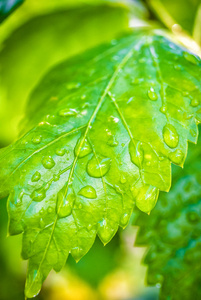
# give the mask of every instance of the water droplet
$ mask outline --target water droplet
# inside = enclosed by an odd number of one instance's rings
[[[197,99],[192,99],[191,102],[191,106],[196,107],[200,104],[199,100]]]
[[[40,190],[42,189],[36,189],[38,190],[34,190],[31,195],[32,200],[38,202],[42,201],[46,196],[45,190],[44,189]]]
[[[45,227],[45,223],[43,219],[41,217],[39,221],[40,228],[44,228]]]
[[[72,211],[72,207],[71,207],[69,199],[72,195],[71,194],[65,197],[64,196],[63,192],[61,191],[60,191],[57,196],[57,212],[59,217],[62,218],[66,217],[70,215]]]
[[[168,124],[164,126],[163,131],[163,137],[165,142],[168,147],[173,148],[177,147],[179,141],[179,137],[177,132],[174,126],[170,124]]]
[[[93,227],[92,224],[90,224],[87,226],[87,230],[90,231],[92,228]]]
[[[166,106],[162,106],[160,109],[161,112],[165,114],[167,110],[167,107]]]
[[[63,156],[65,154],[66,150],[65,148],[57,148],[56,151],[56,155],[61,156]]]
[[[68,117],[77,115],[78,112],[74,109],[70,109],[66,108],[67,109],[61,109],[63,110],[59,111],[59,116],[64,117]]]
[[[84,255],[85,254],[82,248],[78,247],[75,247],[71,249],[71,254],[77,263],[78,261],[79,263],[79,261]]]
[[[185,59],[193,64],[197,65],[199,62],[199,60],[193,55],[188,52],[184,52],[184,57]]]
[[[40,180],[41,176],[41,175],[37,170],[33,175],[31,179],[32,182],[36,182]]]
[[[107,143],[109,146],[114,147],[118,145],[119,144],[115,137],[114,136],[110,136],[110,137]]]
[[[102,158],[98,157],[93,156],[91,160],[88,162],[87,167],[87,171],[90,176],[97,178],[99,178],[103,176],[108,172],[110,168],[111,160],[110,158],[106,158],[100,159]]]
[[[144,157],[144,155],[142,145],[140,142],[134,143],[134,142],[132,139],[129,144],[129,151],[132,163],[139,167],[140,167],[143,161]]]
[[[170,153],[169,157],[172,162],[178,165],[182,165],[184,160],[184,155],[182,151],[178,149],[175,151]]]
[[[48,213],[52,213],[53,211],[53,209],[50,205],[47,210]]]
[[[86,138],[83,142],[83,138],[80,138],[77,142],[76,146],[75,147],[75,155],[79,157],[80,158],[84,157],[92,152],[92,149],[89,143]]]
[[[78,194],[85,197],[86,198],[94,199],[98,197],[97,196],[95,189],[91,186],[87,185],[88,186],[83,187],[79,192]]]
[[[81,83],[77,82],[70,82],[72,83],[68,83],[66,86],[68,90],[69,89],[70,90],[79,88],[81,85]]]
[[[47,169],[52,169],[55,165],[55,163],[52,157],[50,156],[46,156],[42,158],[42,165]]]
[[[42,136],[40,135],[38,136],[36,136],[32,138],[32,142],[35,144],[39,144],[41,142],[42,138]]]
[[[127,225],[129,221],[129,217],[130,219],[129,214],[126,213],[121,217],[120,222],[120,226],[123,228],[125,228]]]
[[[138,183],[131,188],[131,191],[136,201],[136,206],[142,211],[146,213],[148,213],[153,209],[156,204],[158,197],[159,191],[156,187],[146,184]]]
[[[55,174],[54,176],[53,174],[53,179],[54,181],[58,181],[60,179],[60,175]]]
[[[80,203],[78,206],[79,209],[82,209],[83,207],[84,206]]]
[[[21,206],[24,194],[24,191],[23,191],[18,195],[20,196],[16,198],[14,203],[17,207]]]
[[[148,96],[150,100],[155,101],[158,99],[158,96],[154,90],[154,89],[152,86],[148,91]]]
[[[114,229],[110,226],[108,226],[108,222],[104,219],[97,225],[99,225],[98,230],[98,234],[100,238],[104,244],[105,245],[111,240],[115,233]]]
[[[123,184],[127,182],[125,181],[127,181],[125,176],[123,175],[121,175],[120,182]]]
[[[44,209],[42,208],[39,212],[40,215],[43,215],[44,213]]]

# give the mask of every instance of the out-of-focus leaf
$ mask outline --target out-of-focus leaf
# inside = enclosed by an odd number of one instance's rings
[[[120,226],[124,228],[127,225],[135,203],[142,211],[149,212],[155,206],[159,190],[168,191],[171,183],[171,162],[183,166],[187,150],[187,141],[196,142],[197,136],[197,125],[201,117],[200,100],[201,90],[200,81],[201,65],[199,59],[165,37],[163,33],[141,30],[78,56],[59,65],[49,72],[33,93],[29,102],[21,136],[15,143],[0,151],[0,183],[0,192],[2,196],[9,193],[10,234],[18,234],[23,232],[23,257],[29,260],[29,264],[26,287],[26,293],[29,297],[38,293],[45,278],[53,267],[58,272],[66,262],[69,251],[77,261],[89,251],[97,234],[104,243],[109,242]]]
[[[189,300],[193,296],[196,300],[201,298],[201,211],[201,162],[200,158],[201,146],[201,137],[197,147],[190,145],[189,153],[184,170],[179,170],[174,167],[173,186],[168,194],[162,193],[159,198],[158,204],[149,217],[140,212],[136,212],[136,219],[135,224],[140,226],[136,245],[147,245],[150,249],[146,255],[144,262],[148,265],[147,281],[149,285],[161,285],[160,299],[179,299]]]
[[[49,67],[72,55],[80,52],[103,42],[109,41],[116,36],[116,34],[128,28],[128,9],[117,7],[111,7],[104,5],[97,7],[86,7],[57,12],[45,15],[39,16],[31,20],[13,32],[11,36],[4,42],[4,46],[0,53],[1,66],[0,71],[1,82],[0,87],[1,96],[0,103],[0,122],[1,126],[0,135],[0,141],[5,144],[10,142],[17,135],[17,125],[23,114],[26,100],[31,90],[36,84]]]
[[[20,5],[25,1],[23,0],[0,0],[0,23],[5,19]]]
[[[201,46],[201,3],[197,10],[196,16],[193,29],[193,37],[197,43]]]

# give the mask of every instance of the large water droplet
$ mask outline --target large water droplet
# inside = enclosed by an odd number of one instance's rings
[[[57,148],[56,151],[56,155],[61,156],[63,156],[64,155],[66,151],[65,148]]]
[[[78,194],[85,197],[86,198],[94,199],[98,197],[97,196],[95,189],[91,186],[87,185],[88,186],[83,187],[79,192]]]
[[[77,115],[78,111],[77,113],[76,109],[70,109],[66,108],[59,111],[59,116],[64,117],[68,117]]]
[[[158,99],[158,96],[154,90],[154,89],[152,86],[148,91],[148,96],[150,100],[155,101]]]
[[[196,107],[200,104],[199,100],[197,99],[192,99],[191,102],[191,106]]]
[[[36,171],[33,175],[31,179],[32,182],[36,182],[40,180],[41,176],[40,172]]]
[[[163,130],[163,134],[164,140],[167,146],[171,147],[169,148],[173,148],[177,147],[179,141],[179,137],[177,132],[174,126],[170,124],[168,124],[164,126]]]
[[[52,157],[50,156],[46,156],[42,158],[42,165],[47,169],[52,169],[55,165],[55,163]]]
[[[177,149],[176,151],[170,153],[169,157],[172,162],[178,165],[182,165],[182,164],[184,160],[184,155],[182,151],[182,150]]]
[[[104,219],[100,222],[99,221],[98,234],[100,238],[104,244],[105,245],[111,240],[115,233],[114,229],[110,226],[109,226],[108,222]]]
[[[57,212],[59,217],[62,218],[66,217],[70,215],[72,211],[71,202],[69,198],[71,198],[71,194],[67,196],[64,196],[64,193],[61,191],[60,191],[57,196]]]
[[[83,142],[83,138],[80,138],[77,143],[75,147],[75,155],[79,157],[80,158],[84,157],[92,152],[92,149],[89,143],[86,138]]]
[[[125,228],[127,225],[129,221],[130,216],[129,215],[128,213],[124,213],[120,220],[120,226],[123,228]]]
[[[44,189],[36,189],[38,190],[34,190],[31,195],[32,200],[38,202],[42,201],[46,196],[46,194]]]
[[[110,158],[106,158],[100,159],[102,158],[98,157],[93,156],[91,160],[88,162],[87,167],[87,171],[90,176],[97,178],[99,178],[105,175],[109,170],[111,162],[111,160]]]
[[[132,139],[129,144],[129,151],[132,163],[133,163],[137,166],[140,167],[142,164],[144,157],[144,155],[142,145],[140,142],[134,142]]]

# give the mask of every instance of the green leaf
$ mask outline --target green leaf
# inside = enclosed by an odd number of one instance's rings
[[[197,124],[201,117],[200,101],[201,89],[200,83],[201,67],[199,59],[171,41],[160,32],[140,31],[75,57],[59,65],[49,72],[33,93],[28,104],[26,118],[23,122],[21,136],[15,143],[0,151],[0,180],[2,184],[0,188],[1,196],[10,193],[8,205],[10,219],[9,230],[11,235],[23,232],[23,247],[22,254],[24,259],[29,259],[29,263],[25,294],[30,297],[38,293],[44,280],[52,268],[58,271],[63,267],[69,253],[78,261],[91,248],[97,233],[104,244],[110,241],[120,226],[124,228],[128,223],[135,204],[143,211],[150,212],[157,200],[159,190],[168,191],[171,183],[171,162],[182,166],[187,152],[187,141],[196,142],[197,136]]]
[[[8,17],[16,8],[24,2],[24,0],[0,0],[0,23]]]
[[[137,246],[146,245],[150,247],[144,261],[148,265],[147,284],[161,286],[160,299],[173,299],[178,300],[182,299],[186,300],[191,299],[192,295],[196,299],[200,299],[201,295],[201,285],[200,287],[201,277],[200,273],[201,265],[201,180],[201,163],[200,159],[201,143],[201,138],[196,148],[191,145],[189,153],[184,170],[174,169],[173,186],[171,190],[168,194],[162,193],[156,206],[149,217],[137,211],[135,224],[140,226],[136,243]],[[178,290],[178,286],[182,286],[182,288]]]
[[[13,32],[5,42],[0,54],[1,67],[0,74],[0,86],[1,98],[0,103],[1,107],[0,114],[0,122],[1,126],[0,137],[0,143],[8,144],[17,136],[17,125],[24,113],[25,104],[29,94],[40,79],[50,67],[71,56],[79,53],[89,48],[111,40],[120,32],[128,28],[128,10],[122,7],[112,7],[105,5],[90,7],[88,6],[80,8],[57,11],[53,13],[38,16],[30,20]],[[81,24],[78,20],[82,20]],[[12,111],[10,108],[12,104]]]

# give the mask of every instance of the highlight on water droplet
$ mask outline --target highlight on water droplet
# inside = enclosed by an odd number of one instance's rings
[[[111,135],[108,140],[107,144],[112,147],[118,146],[119,143],[118,142],[114,136],[112,135]]]
[[[191,54],[188,52],[184,52],[184,58],[188,61],[195,65],[197,65],[199,62],[198,58],[192,54]]]
[[[46,156],[42,158],[42,165],[47,169],[52,169],[55,165],[55,163],[52,157],[50,156]]]
[[[110,168],[111,163],[111,159],[109,158],[102,158],[93,156],[91,160],[90,159],[87,165],[87,170],[88,174],[92,177],[99,178],[105,175],[106,175]]]
[[[64,156],[65,152],[66,154],[66,149],[64,148],[57,148],[55,152],[56,152],[56,155],[60,156]]]
[[[78,156],[80,158],[84,157],[92,152],[92,149],[87,139],[85,137],[84,141],[82,136],[77,142],[76,147],[75,145],[75,149],[74,151],[76,156]]]
[[[178,165],[182,166],[184,161],[184,152],[183,154],[182,150],[178,149],[175,151],[170,153],[169,157],[172,162]]]
[[[30,197],[31,197],[33,201],[40,202],[46,197],[46,193],[44,189],[37,189],[33,191]]]
[[[63,117],[67,117],[76,116],[78,113],[76,109],[70,109],[72,108],[68,109],[70,108],[65,108],[59,111],[59,116]]]
[[[160,109],[161,112],[165,114],[167,110],[167,106],[163,105]]]
[[[123,184],[127,182],[125,181],[127,181],[125,176],[123,175],[121,175],[120,180],[120,182]]]
[[[120,221],[120,226],[123,228],[125,228],[128,224],[130,217],[128,213],[124,213],[121,218]]]
[[[148,96],[150,100],[155,101],[158,99],[158,96],[153,87],[151,87],[148,91]]]
[[[84,187],[77,193],[80,195],[85,197],[86,198],[93,199],[97,198],[97,195],[95,189],[91,186],[88,185]]]
[[[197,107],[200,103],[198,99],[192,99],[190,104],[191,104],[192,107]]]
[[[164,126],[163,131],[163,135],[164,141],[168,147],[173,148],[177,147],[179,141],[179,137],[177,132],[174,126],[170,124],[168,124]]]
[[[41,142],[42,138],[42,136],[40,135],[38,135],[32,138],[32,142],[35,144],[39,144]]]
[[[66,217],[70,215],[72,211],[71,202],[71,196],[73,196],[69,194],[65,196],[63,191],[60,191],[57,196],[57,213],[60,218],[62,218]]]
[[[107,223],[109,222],[105,219],[101,220],[98,224],[98,234],[100,238],[104,245],[105,245],[111,240],[115,233],[115,231],[113,227],[114,226],[110,226],[112,225]]]
[[[33,175],[31,179],[32,182],[36,182],[40,180],[41,176],[40,172],[36,171]]]

